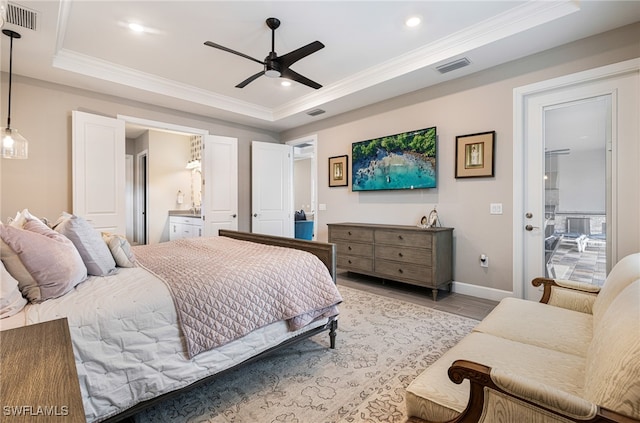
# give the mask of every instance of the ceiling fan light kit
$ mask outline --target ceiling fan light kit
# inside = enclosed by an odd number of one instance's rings
[[[295,81],[315,89],[319,89],[323,86],[305,77],[290,69],[291,65],[305,57],[323,48],[325,45],[318,41],[313,42],[297,49],[282,56],[278,56],[275,50],[275,31],[280,25],[280,21],[276,18],[271,17],[266,20],[266,25],[271,29],[272,33],[271,51],[263,61],[254,58],[224,46],[208,41],[203,44],[231,53],[258,63],[264,66],[263,70],[253,75],[236,85],[237,88],[243,88],[247,85],[263,75],[272,78],[277,78],[281,77]]]

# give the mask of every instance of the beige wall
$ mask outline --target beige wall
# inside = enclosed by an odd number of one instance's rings
[[[12,98],[12,126],[18,129],[29,141],[29,159],[25,161],[0,160],[0,217],[4,221],[18,210],[28,207],[35,215],[55,219],[64,211],[72,211],[71,174],[71,111],[76,110],[114,117],[119,114],[207,130],[212,134],[238,138],[239,174],[239,229],[247,231],[250,227],[250,141],[278,142],[278,135],[272,133],[204,117],[106,95],[102,95],[14,75]],[[8,75],[2,72],[2,121],[6,123],[6,94]]]
[[[513,233],[513,90],[517,87],[592,68],[640,57],[640,23],[574,43],[513,62],[454,81],[418,91],[346,114],[285,132],[281,135],[285,141],[311,134],[318,135],[319,181],[327,181],[327,166],[323,165],[329,157],[344,154],[351,156],[351,144],[358,141],[436,125],[438,134],[437,189],[409,191],[352,192],[350,188],[330,188],[320,182],[318,192],[319,204],[326,204],[326,211],[319,211],[318,240],[327,240],[327,223],[351,221],[414,225],[436,205],[443,226],[454,227],[454,277],[455,281],[506,291],[512,291]],[[454,179],[455,136],[492,130],[496,130],[495,173],[494,178]],[[489,215],[489,203],[502,203],[504,214]],[[490,257],[489,269],[479,268],[479,257],[482,252]],[[637,138],[619,141],[625,143],[639,143]],[[637,153],[627,160],[638,160]],[[637,220],[640,211],[634,210]]]

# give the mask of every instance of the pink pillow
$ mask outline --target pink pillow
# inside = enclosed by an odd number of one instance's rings
[[[17,256],[29,274],[31,278],[21,278],[20,275],[12,274],[18,280],[20,291],[29,301],[37,303],[63,295],[87,277],[87,270],[78,252],[70,240],[51,229],[39,220],[28,220],[21,229],[0,224],[0,236],[8,248]],[[7,270],[11,273],[11,268],[7,265]]]

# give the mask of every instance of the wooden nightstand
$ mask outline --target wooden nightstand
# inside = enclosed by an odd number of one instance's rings
[[[55,320],[0,332],[0,422],[63,422],[68,423],[85,422],[85,417],[67,318]]]

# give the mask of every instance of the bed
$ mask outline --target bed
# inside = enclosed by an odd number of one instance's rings
[[[104,276],[91,276],[62,296],[26,306],[19,312],[0,322],[0,330],[65,317],[69,324],[87,422],[120,421],[165,398],[195,387],[228,371],[284,346],[324,331],[329,331],[329,347],[335,348],[339,295],[335,285],[335,246],[331,244],[231,231],[220,231],[220,237],[173,241],[152,246],[131,247],[138,263],[135,267],[123,268]],[[206,284],[211,267],[206,266],[199,272],[193,269],[197,260],[208,262],[220,261],[230,263],[223,276],[214,275],[219,285],[212,291],[223,292],[230,273],[235,273],[241,261],[248,273],[237,277],[254,281],[245,286],[239,281],[230,292],[251,292],[243,301],[229,300],[226,311],[214,313],[194,325],[188,320],[198,320],[202,311],[195,312],[191,300],[217,305],[214,300],[205,300],[198,286]],[[300,308],[309,306],[311,299],[289,301],[295,291],[319,291],[308,297],[321,296],[315,309],[299,314]],[[273,297],[281,298],[284,305],[272,306],[269,299],[256,305],[253,295],[262,290],[270,291]],[[262,255],[252,266],[248,252],[241,258],[229,258],[235,248]],[[207,251],[211,256],[208,260],[196,259],[193,248]],[[283,309],[276,316],[264,316],[274,307]],[[284,287],[274,287],[272,279],[285,281]],[[267,275],[286,268],[284,275]],[[213,334],[202,340],[209,327]],[[177,299],[179,295],[187,298],[186,304]],[[251,323],[252,314],[262,315]],[[178,262],[187,264],[181,271]],[[301,271],[296,266],[313,269]],[[188,275],[180,280],[178,274]]]

